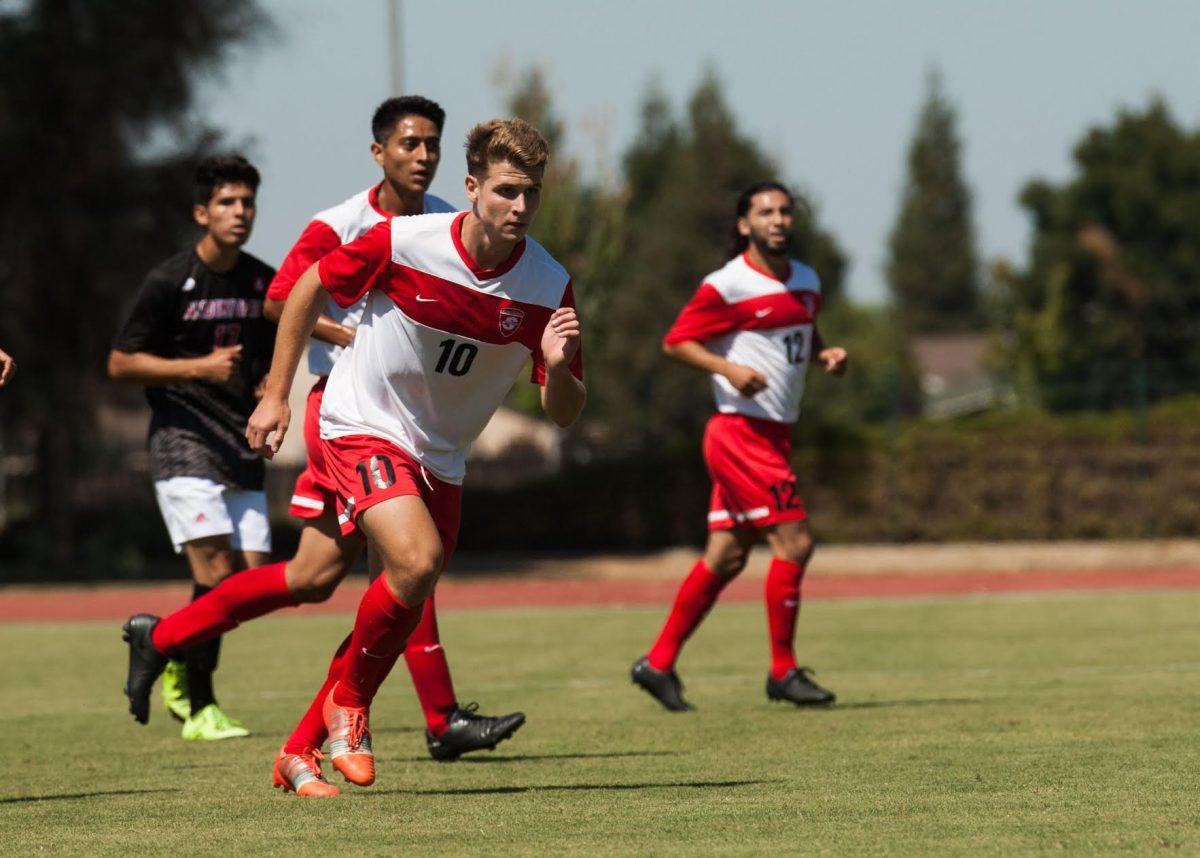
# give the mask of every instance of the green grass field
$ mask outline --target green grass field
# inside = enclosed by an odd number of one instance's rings
[[[1,626],[0,837],[10,855],[39,851],[84,854],[306,853],[639,854],[809,852],[874,853],[1200,850],[1200,738],[1200,592],[1057,597],[810,603],[801,621],[802,653],[843,702],[830,711],[800,711],[764,701],[765,630],[760,606],[720,606],[686,652],[680,669],[698,713],[669,715],[627,682],[627,667],[656,631],[662,609],[448,613],[441,624],[461,695],[493,713],[521,707],[529,714],[525,729],[495,752],[447,765],[428,760],[408,676],[399,666],[374,706],[380,780],[368,791],[349,787],[334,801],[302,801],[269,788],[272,757],[314,690],[331,648],[348,626],[349,617],[269,619],[242,628],[227,639],[217,688],[227,709],[257,731],[254,738],[212,745],[185,744],[160,707],[144,729],[127,717],[120,691],[125,662],[117,623]]]

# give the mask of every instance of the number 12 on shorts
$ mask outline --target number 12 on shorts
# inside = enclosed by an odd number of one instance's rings
[[[780,511],[799,509],[801,504],[796,480],[782,482],[769,487],[774,497],[776,509]]]

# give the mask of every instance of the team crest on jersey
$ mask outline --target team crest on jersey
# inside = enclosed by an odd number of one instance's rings
[[[501,333],[506,337],[510,337],[514,335],[520,326],[524,318],[525,312],[518,308],[509,307],[499,310],[499,325]]]
[[[263,278],[257,277],[254,282],[254,289],[259,292],[264,291],[265,286],[265,282]]]
[[[800,301],[811,316],[815,315],[817,311],[817,303],[816,296],[810,292],[806,292],[800,295]]]

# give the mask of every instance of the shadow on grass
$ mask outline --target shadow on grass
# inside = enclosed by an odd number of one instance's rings
[[[553,760],[615,759],[620,758],[678,756],[680,751],[630,751],[624,752],[523,754],[501,755],[492,754],[465,756],[455,760],[444,762],[473,763],[496,763],[529,762]],[[426,756],[384,758],[389,761],[404,762],[438,762]]]
[[[983,698],[931,698],[929,699],[921,699],[882,701],[866,701],[843,703],[838,703],[828,707],[812,707],[820,711],[836,712],[841,710],[887,708],[915,707],[949,705],[978,704],[986,702]]]
[[[43,795],[33,796],[21,796],[0,798],[0,804],[33,803],[37,802],[84,799],[98,797],[105,797],[178,792],[180,790],[173,788],[153,789],[113,790],[81,793]]]
[[[439,789],[424,790],[414,789],[385,790],[357,793],[362,797],[376,797],[396,795],[448,796],[457,795],[501,795],[563,791],[569,792],[584,791],[632,791],[654,789],[687,788],[694,789],[723,789],[782,782],[761,780],[734,780],[730,781],[686,781],[654,783],[612,784],[579,784],[512,786],[483,788]]]
[[[680,751],[630,751],[626,752],[564,753],[498,755],[474,756],[461,758],[458,762],[469,763],[484,763],[517,762],[551,760],[615,759],[620,758],[678,756]]]

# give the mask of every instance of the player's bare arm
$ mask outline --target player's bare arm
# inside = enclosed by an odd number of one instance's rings
[[[347,347],[353,339],[355,330],[352,326],[341,324],[325,313],[321,313],[317,320],[312,333],[313,338],[340,347]],[[286,301],[281,299],[267,298],[264,302],[263,312],[265,316],[278,324],[280,320]]]
[[[279,324],[271,366],[263,397],[247,424],[246,439],[251,449],[270,459],[279,449],[290,423],[290,410],[287,399],[304,348],[311,335],[325,298],[316,263],[298,279],[287,300]]]
[[[15,373],[16,369],[16,361],[8,354],[0,348],[0,387],[5,386]]]
[[[706,373],[724,376],[736,390],[744,396],[751,397],[767,388],[767,378],[759,371],[751,367],[734,363],[712,352],[701,343],[696,341],[684,341],[677,343],[663,345],[664,355],[685,365]]]
[[[575,309],[563,306],[552,313],[542,337],[541,346],[546,365],[546,380],[541,392],[542,405],[545,412],[557,425],[564,428],[572,424],[578,417],[586,401],[586,387],[570,372],[570,364],[580,348],[580,325]]]
[[[107,369],[110,378],[148,385],[160,385],[192,381],[201,381],[216,384],[225,384],[235,374],[242,357],[243,345],[216,348],[208,355],[191,358],[166,358],[146,352],[123,352],[115,349],[110,352]]]

